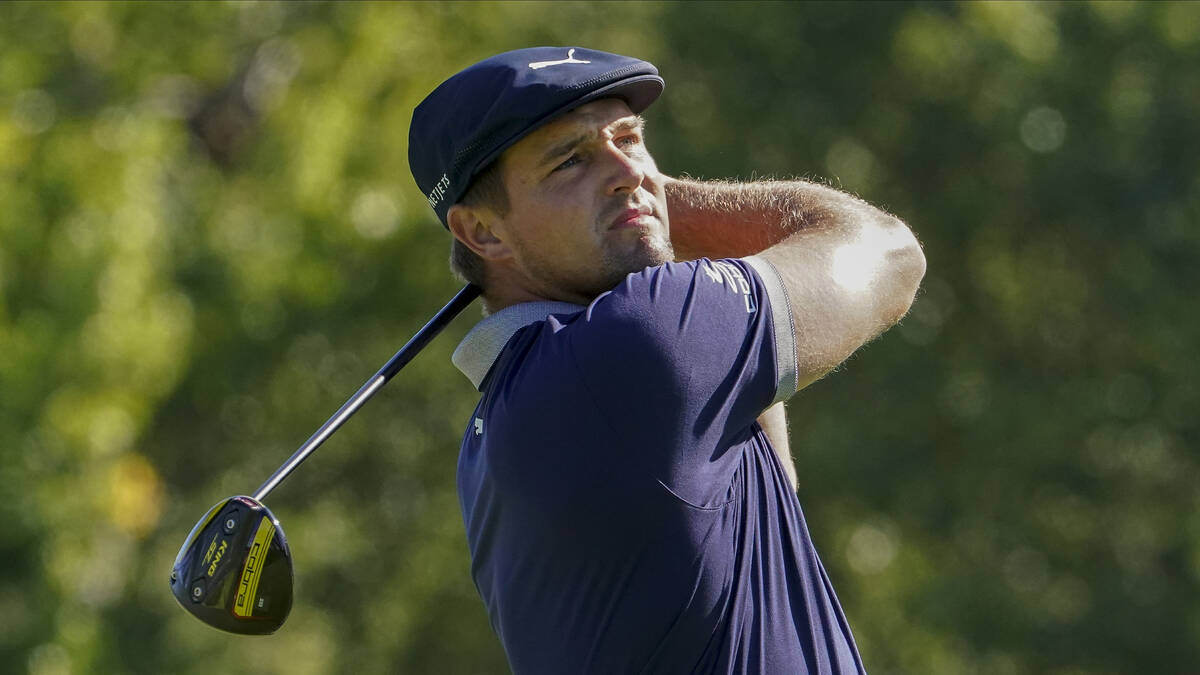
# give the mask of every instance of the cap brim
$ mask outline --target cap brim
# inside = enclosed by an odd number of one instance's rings
[[[584,104],[603,98],[622,98],[633,113],[640,114],[656,100],[664,89],[664,81],[660,76],[651,74],[642,74],[617,81],[593,91],[555,110],[529,126],[519,134],[509,139],[480,161],[471,175],[471,179],[510,147],[535,130],[552,120]]]
[[[555,113],[556,116],[585,103],[602,98],[616,97],[624,99],[633,113],[640,113],[650,106],[664,90],[664,81],[658,75],[644,74],[618,81],[596,90],[572,103],[568,108]]]

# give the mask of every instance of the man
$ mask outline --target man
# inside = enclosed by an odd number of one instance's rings
[[[467,68],[441,85],[414,110],[409,157],[417,183],[455,239],[452,267],[483,290],[486,317],[464,338],[453,359],[483,395],[462,439],[457,480],[475,582],[515,673],[864,673],[846,618],[810,539],[796,494],[781,402],[828,371],[907,312],[925,270],[921,249],[904,223],[850,196],[806,182],[701,183],[662,176],[647,149],[641,113],[664,88],[656,69],[645,61],[581,48],[532,48],[501,54]]]

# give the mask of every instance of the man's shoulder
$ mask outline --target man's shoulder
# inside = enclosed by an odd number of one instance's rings
[[[500,355],[515,336],[529,326],[542,324],[552,317],[567,317],[585,310],[583,306],[560,302],[543,301],[517,304],[507,307],[483,319],[472,328],[456,348],[452,356],[452,361],[472,382],[478,389]]]
[[[613,313],[631,315],[635,318],[647,318],[663,314],[672,316],[681,311],[696,307],[711,312],[721,312],[728,308],[746,310],[738,314],[753,313],[757,310],[756,290],[759,284],[756,278],[757,268],[752,259],[701,259],[666,263],[631,274],[612,290],[598,297],[589,307],[589,314],[601,307],[610,308]]]

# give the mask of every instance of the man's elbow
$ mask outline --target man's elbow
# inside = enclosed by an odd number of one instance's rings
[[[890,217],[891,222],[888,226],[890,230],[889,237],[897,245],[888,252],[890,285],[892,290],[886,319],[889,326],[897,322],[909,311],[926,271],[926,260],[922,247],[910,229],[902,221]]]

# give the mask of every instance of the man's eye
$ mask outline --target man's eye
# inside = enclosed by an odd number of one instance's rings
[[[561,163],[555,167],[554,171],[568,168],[576,164],[580,161],[580,157],[576,154],[572,154],[565,160]]]
[[[626,135],[628,136],[623,136],[617,139],[617,144],[621,146],[632,146],[636,145],[640,143],[640,137],[633,135]]]

